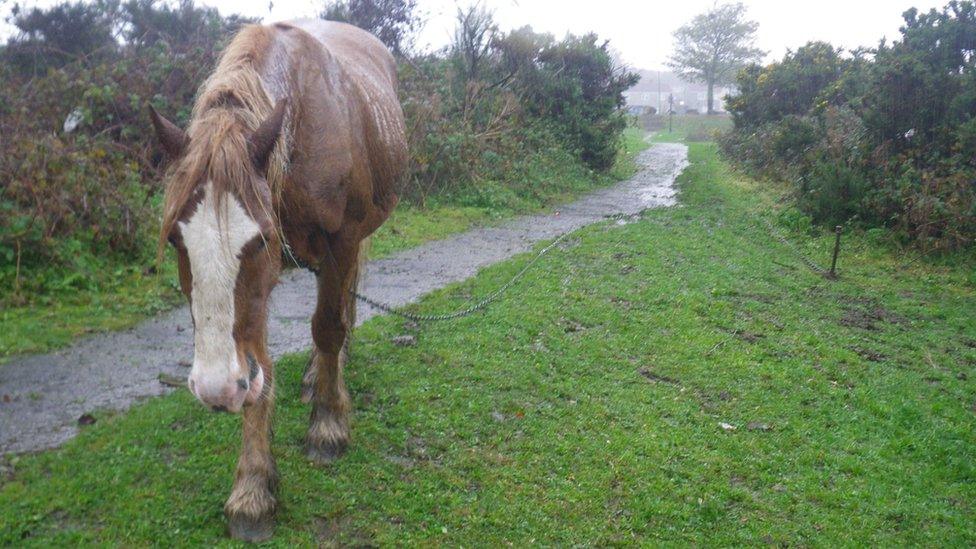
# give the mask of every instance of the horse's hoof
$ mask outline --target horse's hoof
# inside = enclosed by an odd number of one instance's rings
[[[256,518],[239,514],[227,515],[229,536],[234,539],[252,543],[266,541],[272,537],[274,526],[274,516],[273,512],[267,512]]]
[[[305,448],[305,454],[309,460],[319,465],[327,465],[332,463],[344,454],[348,447],[348,440],[331,440],[324,442],[313,442],[306,439]]]

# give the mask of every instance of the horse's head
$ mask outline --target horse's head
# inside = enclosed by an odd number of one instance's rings
[[[188,381],[189,389],[201,402],[215,410],[237,412],[261,398],[265,385],[265,370],[270,364],[266,348],[266,325],[268,300],[281,268],[281,244],[273,213],[272,192],[267,180],[269,162],[282,125],[285,104],[279,103],[272,114],[252,131],[245,129],[225,112],[209,122],[222,127],[206,128],[207,120],[196,120],[187,134],[152,110],[152,120],[163,147],[173,160],[166,191],[162,237],[176,250],[180,285],[190,304],[194,330],[194,359]]]

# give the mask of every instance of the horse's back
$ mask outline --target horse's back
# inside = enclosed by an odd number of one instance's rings
[[[303,19],[276,24],[280,28],[295,28],[304,31],[324,46],[336,60],[347,69],[358,69],[372,71],[387,78],[389,83],[396,87],[396,63],[386,46],[372,34],[350,24],[319,19]]]
[[[350,24],[316,19],[306,19],[289,22],[284,24],[302,30],[322,44],[341,71],[350,80],[345,84],[359,92],[348,99],[358,100],[369,114],[365,118],[369,130],[375,131],[374,139],[380,141],[376,146],[392,151],[406,145],[402,111],[397,95],[398,86],[396,62],[387,47],[376,36]],[[402,156],[405,162],[405,151]]]
[[[301,122],[306,129],[295,137],[305,141],[293,144],[313,155],[304,157],[309,164],[298,172],[320,174],[317,182],[305,180],[302,184],[313,186],[311,193],[322,197],[322,206],[329,210],[327,226],[332,230],[345,216],[333,208],[360,213],[363,232],[369,234],[385,219],[396,202],[395,186],[406,165],[407,153],[404,120],[397,94],[396,62],[384,44],[370,33],[348,24],[319,20],[300,20],[275,24],[274,28],[288,37],[281,41],[289,53],[292,77],[302,82],[299,100],[306,119]]]

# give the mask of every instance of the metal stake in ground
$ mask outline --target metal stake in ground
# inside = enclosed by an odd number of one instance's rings
[[[674,113],[673,104],[674,101],[673,94],[669,94],[668,102],[669,108],[668,112],[669,120],[669,127],[668,134],[672,133],[673,129],[673,117]]]
[[[835,280],[837,277],[836,270],[836,266],[840,248],[841,235],[842,231],[842,226],[839,225],[835,227],[835,242],[831,264],[827,277]]]

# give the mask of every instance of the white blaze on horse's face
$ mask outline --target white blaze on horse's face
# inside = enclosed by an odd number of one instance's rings
[[[208,181],[204,189],[204,197],[188,220],[179,224],[192,275],[191,306],[194,322],[194,358],[189,380],[190,389],[200,401],[216,410],[239,411],[248,395],[260,394],[264,373],[258,367],[255,379],[248,381],[249,368],[241,362],[234,336],[235,312],[235,289],[241,265],[240,251],[250,241],[261,234],[260,228],[232,194],[218,200],[213,183]]]

